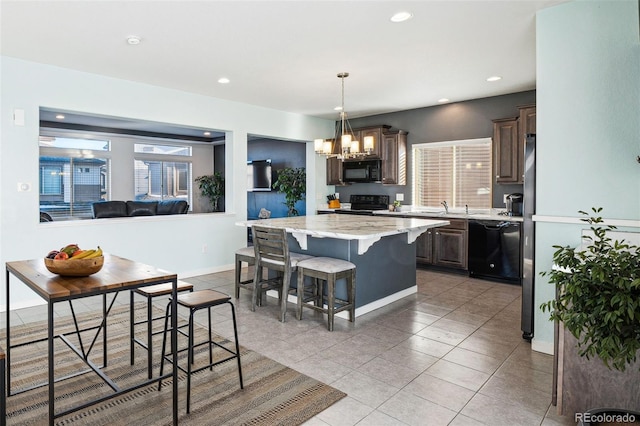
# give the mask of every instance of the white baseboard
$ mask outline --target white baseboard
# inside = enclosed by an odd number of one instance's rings
[[[412,294],[417,293],[417,285],[377,300],[358,308],[357,307],[355,313],[356,317],[363,315],[401,299]],[[344,319],[348,319],[348,311],[343,311],[336,314],[336,316]],[[279,293],[275,290],[269,290],[266,295],[277,298]],[[297,296],[289,294],[288,297],[288,301],[295,304],[297,303]]]
[[[531,342],[531,346],[532,350],[543,353],[551,355],[555,354],[554,353],[554,343],[552,342],[541,341],[537,341],[534,337]]]
[[[195,270],[188,271],[183,273],[179,273],[179,279],[181,279],[193,277],[210,274],[222,272],[230,270],[235,270],[235,264],[231,264],[227,265],[223,265],[215,267],[204,268]]]

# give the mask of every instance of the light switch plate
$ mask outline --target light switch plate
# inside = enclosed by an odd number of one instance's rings
[[[25,124],[25,111],[22,109],[14,109],[13,117],[14,125],[19,126],[24,126]]]
[[[506,206],[508,194],[503,194],[503,202]]]
[[[396,199],[398,201],[404,201],[404,194],[402,193],[398,193],[397,192],[395,200]]]

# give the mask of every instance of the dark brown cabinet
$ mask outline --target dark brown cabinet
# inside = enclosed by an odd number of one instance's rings
[[[326,185],[343,185],[343,165],[342,160],[337,157],[328,157],[326,165]]]
[[[518,118],[501,119],[493,121],[494,132],[493,141],[494,166],[496,183],[518,183],[521,179],[521,173],[519,171],[519,161]]]
[[[373,151],[365,158],[378,159],[383,157],[381,143],[382,145],[383,132],[387,131],[391,126],[374,126],[376,127],[359,128],[354,130],[355,137],[359,142],[361,151],[364,151],[364,143],[365,137],[373,137]]]
[[[525,135],[529,133],[536,133],[536,105],[528,105],[519,107],[519,116],[512,118],[493,120],[494,129],[493,144],[496,183],[511,183],[522,184],[524,180],[524,147]]]
[[[433,237],[434,229],[430,228],[416,239],[416,259],[417,263],[426,264],[433,264]]]
[[[370,126],[372,127],[367,127],[351,129],[350,133],[353,140],[359,141],[359,148],[362,153],[364,150],[364,138],[368,136],[373,137],[373,150],[370,154],[365,156],[366,159],[378,159],[382,158],[381,147],[383,132],[387,131],[391,126]],[[341,139],[339,136],[332,146],[332,153],[337,155],[342,153]]]
[[[451,225],[429,229],[416,240],[416,263],[433,265],[442,267],[467,270],[467,254],[468,224],[467,220],[461,219],[448,219]]]
[[[519,179],[518,183],[524,183],[524,149],[525,139],[527,134],[536,134],[536,105],[519,106],[518,132],[519,155],[518,160],[518,172]]]
[[[382,162],[382,178],[381,180],[383,184],[402,185],[406,185],[407,163],[407,132],[400,130],[393,132],[387,132],[383,133],[381,146]]]
[[[364,159],[381,159],[382,171],[381,181],[383,184],[398,185],[406,185],[407,165],[407,132],[402,130],[390,131],[391,126],[382,125],[352,129],[352,139],[359,141],[360,150],[364,151],[364,141],[365,137],[373,137],[373,151],[368,155],[361,157]],[[342,160],[336,157],[327,158],[326,185],[346,185],[343,181],[343,173]],[[341,154],[341,144],[339,140],[333,142],[333,148],[332,152],[335,156]]]

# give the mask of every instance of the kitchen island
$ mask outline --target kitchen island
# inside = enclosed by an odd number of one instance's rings
[[[259,225],[285,229],[289,236],[289,251],[318,256],[326,256],[348,260],[356,265],[356,316],[366,313],[406,296],[417,292],[416,279],[416,238],[430,228],[449,225],[449,221],[442,219],[431,219],[338,215],[314,215],[238,222],[239,226]],[[343,298],[347,296],[343,285],[338,285],[336,292],[338,297]],[[295,287],[297,276],[293,274],[291,286]]]

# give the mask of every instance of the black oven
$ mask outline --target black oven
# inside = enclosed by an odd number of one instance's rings
[[[364,160],[360,161],[343,161],[343,182],[350,183],[377,182],[381,182],[381,160]]]

